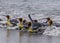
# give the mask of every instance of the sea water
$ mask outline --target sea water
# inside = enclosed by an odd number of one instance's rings
[[[28,17],[28,14],[30,14],[32,18],[33,19],[37,19],[39,23],[40,22],[44,22],[46,21],[41,18],[43,18],[50,17],[53,21],[54,23],[58,22],[56,23],[60,23],[60,0],[0,0],[0,18],[4,20],[6,20],[6,17],[3,15],[10,15],[12,19],[13,18],[21,17],[27,20],[28,21],[30,21]],[[51,31],[47,31],[50,29],[48,26],[47,29],[43,35],[31,35],[23,33],[25,34],[22,33],[24,32],[20,32],[17,30],[8,30],[8,31],[4,28],[5,29],[1,28],[0,29],[0,43],[41,43],[39,42],[44,43],[59,43],[60,42],[59,39],[60,41],[59,35],[60,37],[60,31],[59,27],[55,27],[55,29],[53,29],[53,27]]]

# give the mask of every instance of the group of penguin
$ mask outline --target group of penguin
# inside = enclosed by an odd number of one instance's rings
[[[17,22],[18,24],[19,30],[22,30],[24,28],[28,30],[30,32],[37,32],[37,30],[40,31],[42,31],[42,30],[38,28],[42,26],[40,23],[39,24],[37,20],[32,20],[32,22],[28,22],[28,21],[22,18],[17,18],[13,20],[9,19],[11,18],[10,15],[6,15],[7,20],[6,23],[7,26],[17,26]],[[49,17],[47,18],[43,18],[48,20],[47,21],[46,24],[47,22],[49,27],[50,26],[54,23],[52,21]],[[19,22],[18,23],[18,21],[19,21]]]

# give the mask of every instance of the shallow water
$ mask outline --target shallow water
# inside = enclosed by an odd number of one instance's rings
[[[30,21],[28,17],[28,14],[31,14],[32,18],[32,19],[36,19],[40,22],[44,22],[45,20],[40,19],[46,17],[44,18],[48,17],[52,17],[50,18],[55,22],[59,22],[60,24],[60,0],[0,0],[0,19],[1,17],[4,21],[5,20],[5,16],[1,16],[4,15],[12,15],[12,18],[22,17],[27,20]],[[60,41],[59,42],[60,38],[60,36],[59,38],[60,34],[59,36],[53,37],[53,36],[39,35],[34,35],[28,34],[21,32],[20,32],[17,30],[8,30],[8,31],[5,29],[0,29],[0,43],[59,43]],[[57,28],[56,27],[56,29],[57,29]],[[53,32],[53,34],[54,34],[54,33]]]
[[[43,35],[32,35],[28,33],[20,32],[17,30],[8,30],[8,31],[5,29],[0,29],[0,42],[3,43],[60,43],[60,37],[56,37]]]

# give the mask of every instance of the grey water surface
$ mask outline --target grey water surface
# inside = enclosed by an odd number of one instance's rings
[[[12,30],[0,29],[0,43],[60,43],[60,37],[56,37],[43,35],[32,35],[28,33],[29,34],[23,33],[25,32],[20,32],[17,30]]]
[[[36,19],[40,22],[43,22],[40,20],[39,19],[46,17],[51,17],[52,20],[56,22],[60,22],[60,0],[0,0],[0,18],[4,19],[5,21],[5,16],[2,15],[10,15],[12,18],[21,17],[29,21],[30,21],[28,17],[28,14],[31,14],[32,18],[35,19]],[[17,30],[7,30],[4,28],[5,29],[0,28],[0,43],[60,43],[60,37],[58,36],[55,37],[55,36],[39,35],[32,35],[21,32],[20,32]]]

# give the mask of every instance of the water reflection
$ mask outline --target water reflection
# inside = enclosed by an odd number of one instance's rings
[[[9,42],[10,30],[8,28],[7,31],[6,43],[10,43]]]
[[[23,39],[23,34],[25,34],[21,31],[19,31],[19,43],[22,43]]]
[[[60,43],[60,37],[55,37],[43,35],[37,35],[39,34],[35,35],[37,34],[27,33],[17,30],[12,30],[0,29],[0,42],[3,43]]]

